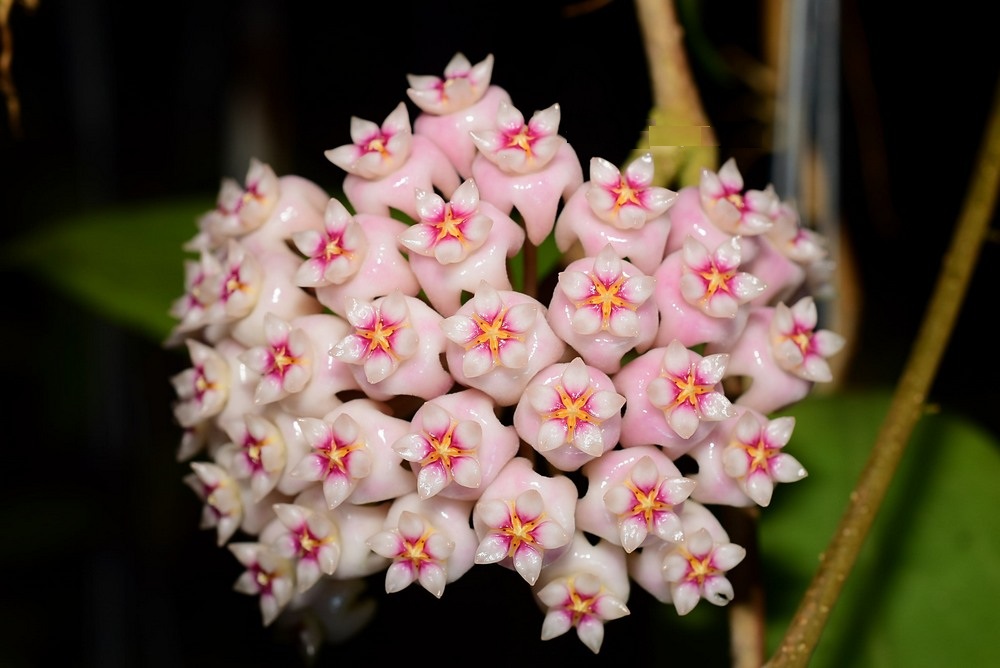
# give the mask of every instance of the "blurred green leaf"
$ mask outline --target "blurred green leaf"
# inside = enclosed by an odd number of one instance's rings
[[[857,668],[900,666],[995,665],[999,654],[991,631],[993,609],[1000,598],[1000,571],[996,567],[1000,554],[1000,443],[972,422],[954,414],[926,414],[919,422],[853,572],[849,576],[810,664],[814,668],[851,666]],[[773,504],[762,512],[760,541],[769,601],[769,652],[775,649],[815,571],[863,467],[890,403],[890,392],[809,398],[787,412],[796,416],[796,429],[787,448],[809,470],[809,476],[797,484],[777,486]]]
[[[176,321],[169,315],[170,305],[184,292],[183,259],[188,256],[181,246],[196,234],[198,217],[213,206],[214,200],[210,196],[203,199],[158,201],[88,213],[48,225],[11,243],[4,251],[4,264],[29,271],[106,317],[160,341],[165,339]]]

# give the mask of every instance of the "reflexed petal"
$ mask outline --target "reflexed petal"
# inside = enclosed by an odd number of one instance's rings
[[[431,452],[432,448],[424,436],[416,433],[411,433],[403,436],[396,440],[392,445],[392,449],[404,459],[411,462],[419,462]]]
[[[499,527],[510,521],[510,512],[506,503],[500,500],[492,500],[479,503],[475,506],[475,511],[481,521],[487,526],[493,528]]]
[[[699,384],[713,385],[719,383],[722,379],[729,361],[729,354],[725,353],[720,353],[709,355],[702,358],[698,361],[696,377]]]
[[[541,553],[531,546],[523,543],[513,556],[513,565],[516,570],[528,584],[534,585],[540,573],[543,559]]]
[[[543,453],[548,452],[566,444],[567,430],[565,423],[561,420],[552,419],[544,421],[541,425],[538,432],[536,449]]]
[[[672,410],[667,414],[667,421],[671,428],[682,438],[686,439],[691,437],[697,429],[700,424],[699,416],[689,404],[685,403],[680,405]]]
[[[771,470],[775,480],[779,482],[786,483],[794,482],[800,480],[808,475],[806,470],[796,458],[786,453],[780,453],[771,460]]]
[[[735,412],[731,402],[722,394],[718,392],[712,392],[701,396],[699,402],[699,408],[702,419],[709,421],[720,421],[733,416]]]
[[[443,568],[438,564],[432,562],[426,563],[420,568],[418,578],[421,586],[437,598],[441,598],[444,592],[447,580],[446,574]]]
[[[431,465],[421,467],[420,471],[417,477],[417,490],[421,499],[426,499],[436,495],[449,484],[450,479],[443,466],[438,462]]]
[[[763,507],[767,507],[771,500],[774,488],[774,481],[763,471],[759,470],[750,473],[745,480],[744,486],[747,494],[754,502]]]
[[[565,610],[561,608],[549,609],[544,618],[541,633],[541,641],[549,640],[560,636],[564,634],[572,628],[572,619],[570,614]]]
[[[712,561],[715,567],[723,571],[729,571],[737,565],[742,562],[746,555],[746,549],[739,545],[732,543],[726,543],[716,547],[713,553]]]
[[[731,583],[727,578],[715,576],[707,579],[704,586],[704,595],[706,600],[718,606],[723,606],[729,603],[734,597],[734,591]]]
[[[455,482],[464,487],[471,489],[478,489],[482,481],[482,477],[481,468],[478,460],[474,457],[466,456],[455,458],[452,459],[452,475]]]
[[[403,543],[399,535],[393,531],[382,531],[368,538],[367,543],[370,549],[381,556],[391,559],[401,554],[404,549]]]
[[[475,557],[475,564],[491,564],[499,562],[507,557],[509,543],[509,539],[496,533],[490,533],[479,544]]]
[[[579,450],[593,457],[598,457],[604,453],[604,443],[602,433],[600,429],[597,425],[587,422],[577,424],[573,445]]]
[[[509,369],[520,369],[525,368],[529,360],[530,354],[529,348],[525,343],[513,339],[509,339],[499,348],[499,360],[502,365]]]
[[[398,592],[404,589],[413,583],[416,575],[412,566],[409,561],[398,561],[389,566],[386,572],[385,585],[385,591],[390,594]]]
[[[624,396],[608,390],[602,390],[593,394],[586,404],[587,409],[592,415],[601,420],[605,420],[619,414],[626,401]]]
[[[601,329],[603,325],[603,318],[598,308],[593,306],[585,306],[576,310],[572,316],[571,323],[573,330],[577,333],[586,336],[592,335],[598,333]]]
[[[586,617],[579,622],[577,629],[577,635],[581,642],[586,646],[595,654],[599,653],[605,633],[604,625],[602,621],[593,617]]]

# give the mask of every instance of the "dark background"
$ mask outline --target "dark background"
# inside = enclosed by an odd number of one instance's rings
[[[413,3],[391,10],[368,3],[314,3],[255,0],[153,4],[107,0],[42,0],[35,11],[13,8],[14,78],[21,99],[22,131],[0,130],[0,227],[4,242],[70,216],[119,204],[203,196],[210,207],[223,175],[243,180],[250,149],[281,173],[298,173],[333,191],[343,177],[322,152],[347,142],[350,115],[380,122],[404,96],[406,73],[437,74],[457,50],[474,61],[495,54],[494,82],[506,88],[525,115],[559,101],[563,110],[561,130],[584,161],[596,155],[620,164],[637,141],[651,105],[644,52],[631,2],[621,0],[569,18],[562,3]],[[262,631],[255,601],[230,590],[239,565],[197,526],[200,503],[179,481],[188,469],[174,459],[179,433],[172,422],[169,379],[185,362],[136,332],[96,316],[30,274],[4,267],[2,342],[7,353],[4,446],[0,512],[4,579],[0,612],[0,666],[42,666],[69,659],[74,666],[295,665],[297,646],[282,629]],[[841,16],[841,222],[861,299],[842,386],[894,383],[907,357],[965,195],[998,73],[994,28],[979,3],[953,2],[933,12],[874,13],[870,3],[843,0]],[[323,654],[322,659],[387,658],[469,627],[511,629],[497,644],[507,651],[585,660],[592,657],[572,635],[546,643],[535,642],[542,621],[524,587],[507,573],[477,572],[448,587],[449,615],[432,635],[422,615],[430,597],[414,586],[396,596],[359,640]],[[760,137],[759,93],[738,73],[763,50],[759,15],[764,3],[703,1],[688,34],[716,47],[713,60],[693,60],[709,116],[721,137],[721,155],[747,148],[747,137]],[[1000,432],[993,331],[995,239],[985,249],[969,296],[930,399]],[[261,100],[258,113],[272,140],[234,136],[233,113]],[[740,164],[749,186],[762,187],[768,178],[769,160],[758,152]],[[614,656],[641,627],[612,625],[600,657]],[[522,598],[481,595],[508,589]],[[633,614],[650,606],[638,593]]]

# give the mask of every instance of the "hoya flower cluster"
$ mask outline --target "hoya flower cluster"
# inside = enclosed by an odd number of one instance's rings
[[[192,365],[174,377],[175,415],[183,430],[178,458],[191,464],[187,481],[203,502],[202,522],[246,569],[236,589],[258,597],[264,624],[324,597],[329,582],[352,582],[384,572],[387,593],[417,585],[437,597],[472,568],[513,568],[537,599],[542,640],[573,630],[595,654],[602,644],[605,623],[628,615],[629,589],[638,585],[684,616],[701,601],[724,606],[734,595],[727,573],[745,558],[711,510],[712,505],[768,506],[777,484],[800,480],[807,471],[785,448],[793,434],[794,418],[769,416],[806,396],[814,384],[832,379],[827,359],[844,343],[838,335],[819,328],[811,289],[823,281],[830,264],[822,238],[802,226],[794,209],[770,188],[749,191],[732,159],[678,192],[654,185],[653,158],[647,153],[622,166],[588,155],[589,171],[559,129],[559,104],[525,117],[505,90],[491,83],[492,56],[475,65],[457,53],[440,77],[411,75],[406,93],[420,111],[413,120],[403,100],[381,123],[353,118],[348,142],[325,153],[344,174],[342,201],[298,175],[278,176],[264,161],[252,160],[243,185],[227,178],[188,246],[185,290],[172,309],[178,323],[168,345],[186,348]],[[511,262],[551,237],[563,257],[551,295],[520,287]]]

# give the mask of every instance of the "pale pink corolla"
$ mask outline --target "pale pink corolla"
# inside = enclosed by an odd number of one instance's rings
[[[793,205],[787,202],[780,202],[777,213],[774,218],[774,225],[765,235],[783,255],[800,264],[808,266],[823,260],[828,256],[827,241],[824,237],[815,231],[802,226],[798,211]]]
[[[766,286],[756,277],[739,269],[741,258],[741,244],[739,238],[735,237],[721,244],[711,253],[697,240],[689,236],[683,244],[684,267],[680,281],[680,291],[687,301],[712,317],[725,318],[734,318],[740,306],[749,302],[762,292]]]
[[[205,325],[208,309],[217,296],[212,289],[213,283],[212,272],[218,265],[208,259],[208,251],[202,251],[198,260],[188,259],[184,261],[185,293],[171,304],[169,314],[179,321],[173,330],[168,344],[174,344],[184,334],[198,329]]]
[[[630,612],[626,604],[630,589],[625,558],[619,547],[602,540],[593,545],[582,532],[577,531],[573,538],[571,549],[558,561],[547,567],[535,593],[535,598],[545,612],[541,635],[543,641],[560,636],[575,627],[579,639],[595,654],[599,653],[605,634],[604,623],[627,616]]]
[[[626,553],[630,553],[644,543],[649,535],[654,535],[663,541],[676,542],[683,539],[683,528],[676,510],[690,495],[695,485],[693,480],[679,476],[669,477],[662,475],[650,456],[643,456],[632,467],[624,480],[608,488],[603,497],[605,506],[617,519],[620,542]]]
[[[461,261],[483,244],[492,229],[493,221],[479,210],[479,192],[474,180],[468,179],[454,192],[450,201],[446,203],[442,197],[436,193],[418,187],[415,192],[419,220],[398,237],[401,245],[413,252],[436,259],[440,264],[453,264]]]
[[[744,559],[747,551],[741,546],[727,542],[717,542],[708,529],[702,528],[685,534],[685,539],[667,553],[662,562],[662,574],[669,586],[671,598],[679,615],[687,615],[702,598],[717,606],[724,606],[732,600],[734,595],[733,587],[726,574]]]
[[[249,348],[237,358],[260,377],[254,395],[255,404],[261,405],[271,403],[291,394],[301,391],[310,379],[312,363],[309,337],[303,329],[293,327],[286,321],[268,312],[264,320],[264,325],[266,344]]]
[[[211,288],[215,294],[207,313],[207,320],[212,323],[227,323],[247,316],[253,309],[257,302],[264,281],[263,270],[256,256],[236,240],[229,240],[222,258],[207,260],[211,266],[209,272],[213,279]]]
[[[385,587],[387,593],[394,593],[406,588],[415,581],[436,597],[441,599],[448,579],[446,564],[455,549],[455,543],[418,513],[403,510],[395,528],[377,533],[368,539],[368,545],[376,553],[393,561],[386,572]]]
[[[519,408],[530,406],[540,419],[540,425],[536,434],[521,435],[543,455],[566,444],[591,457],[598,457],[616,444],[618,431],[614,428],[611,439],[602,427],[604,422],[620,417],[620,410],[625,403],[625,397],[613,391],[601,389],[592,378],[592,371],[580,357],[575,357],[570,363],[563,365],[561,376],[551,382],[529,384]],[[600,373],[606,384],[610,384],[606,376]]]
[[[374,122],[356,117],[351,118],[350,135],[353,143],[344,145],[328,150],[324,154],[328,160],[348,173],[367,179],[377,179],[398,169],[409,158],[413,139],[408,109],[401,101],[380,126]]]
[[[812,382],[828,382],[832,380],[832,373],[827,359],[841,350],[846,343],[843,336],[828,330],[816,330],[819,315],[813,297],[808,296],[801,299],[790,307],[782,302],[776,306],[770,326],[770,334],[773,356],[779,366],[789,372],[799,377]]]
[[[277,426],[270,420],[258,414],[248,413],[240,420],[223,426],[232,441],[219,448],[228,459],[230,469],[237,480],[248,480],[254,501],[259,502],[274,488],[283,473],[286,462],[286,447],[285,442]]]
[[[373,302],[347,297],[346,318],[355,331],[333,346],[331,354],[349,364],[363,365],[365,376],[369,383],[376,384],[385,379],[397,370],[401,362],[407,360],[416,353],[419,345],[419,336],[409,321],[409,311],[405,296],[397,290]]]
[[[586,192],[586,198],[593,212],[602,220],[620,229],[639,229],[648,221],[664,213],[677,197],[677,193],[666,188],[653,185],[654,165],[651,153],[646,152],[630,162],[623,173],[610,161],[597,157],[592,158],[590,165],[590,183]]]
[[[482,501],[476,504],[475,517],[485,536],[481,541],[475,557],[476,564],[492,564],[511,559],[515,570],[530,584],[535,584],[541,571],[546,551],[565,547],[573,536],[561,525],[546,513],[545,501],[539,490],[533,488],[523,491],[512,500],[494,499]]]
[[[427,403],[421,408],[420,430],[406,435],[397,440],[392,447],[403,459],[417,465],[417,490],[421,498],[429,498],[439,493],[452,482],[466,488],[475,489],[481,485],[483,473],[478,456],[483,437],[483,425],[472,419],[458,419],[449,411],[434,403]]]
[[[185,428],[190,428],[207,419],[217,415],[222,411],[229,397],[230,383],[230,372],[229,365],[225,358],[213,347],[194,339],[187,339],[186,344],[192,366],[173,376],[171,382],[178,398],[173,410],[178,423]]]
[[[761,424],[751,411],[746,411],[736,423],[729,443],[723,451],[723,464],[726,474],[736,479],[741,489],[760,506],[769,506],[776,482],[794,482],[807,476],[806,470],[795,458],[782,450],[789,440],[795,425],[795,418],[790,416],[779,417]]]
[[[316,287],[343,283],[358,272],[368,249],[366,236],[360,225],[338,199],[331,198],[324,212],[324,227],[322,231],[311,229],[293,233],[292,240],[298,250],[307,258],[295,274],[295,284],[302,287]]]
[[[495,129],[471,130],[470,134],[479,152],[507,174],[527,174],[540,170],[550,162],[565,141],[558,133],[561,112],[558,103],[536,112],[526,124],[521,112],[507,101],[501,101],[498,110]]]
[[[307,480],[321,483],[326,503],[330,509],[337,507],[353,492],[359,481],[369,475],[372,465],[372,457],[367,444],[361,435],[358,423],[349,415],[345,413],[338,416],[332,423],[316,418],[305,417],[298,420],[299,429],[312,450],[293,468],[292,475]]]
[[[284,530],[271,542],[279,555],[295,562],[296,588],[299,593],[309,589],[324,575],[333,575],[337,568],[340,556],[337,527],[329,518],[311,508],[291,503],[278,503],[273,505],[273,509]]]
[[[526,366],[530,352],[526,343],[527,334],[534,325],[539,312],[538,306],[533,301],[507,306],[497,289],[482,281],[472,300],[472,311],[445,318],[441,326],[446,337],[466,350],[462,356],[462,372],[468,378],[477,378],[498,367],[520,369]]]
[[[270,166],[256,158],[251,158],[250,164],[245,180],[245,187],[238,205],[237,210],[242,227],[241,233],[249,232],[261,226],[268,218],[279,198],[280,184],[279,178]]]
[[[699,186],[699,193],[703,209],[711,221],[720,229],[730,234],[749,236],[762,234],[772,228],[779,204],[779,200],[771,185],[763,190],[744,190],[744,181],[734,159],[730,157],[717,172],[706,169],[702,170]]]
[[[295,592],[295,571],[290,560],[282,556],[271,546],[261,543],[244,542],[229,544],[229,549],[245,568],[244,572],[239,576],[234,586],[235,590],[241,593],[258,596],[264,626],[270,625],[291,600]]]
[[[664,412],[668,424],[681,438],[688,438],[693,435],[702,421],[721,421],[735,414],[733,407],[722,391],[721,385],[729,355],[720,353],[703,357],[675,340],[666,347],[661,364],[660,375],[649,382],[646,392],[651,403]]]
[[[215,207],[200,216],[197,223],[199,231],[196,236],[184,244],[184,250],[202,252],[214,250],[225,244],[228,238],[239,235],[242,230],[242,224],[239,217],[239,208],[242,203],[244,191],[241,185],[234,179],[228,178],[223,178],[216,200]]]
[[[222,546],[233,536],[243,521],[243,505],[241,492],[238,484],[226,469],[216,463],[196,461],[190,463],[193,473],[185,477],[184,481],[196,494],[203,503],[201,517],[200,528],[205,529],[215,528],[218,546]]]
[[[558,281],[559,287],[576,308],[571,321],[574,332],[583,335],[591,335],[601,332],[607,332],[616,336],[627,338],[637,337],[640,333],[639,317],[637,311],[652,295],[655,282],[651,276],[625,273],[625,264],[608,243],[594,259],[592,271],[564,271],[559,274]]]
[[[456,53],[444,68],[444,78],[431,75],[406,75],[409,86],[407,93],[409,97],[422,111],[436,115],[442,115],[462,110],[476,103],[484,94],[489,86],[492,75],[494,59],[492,53],[474,66],[463,53]]]

